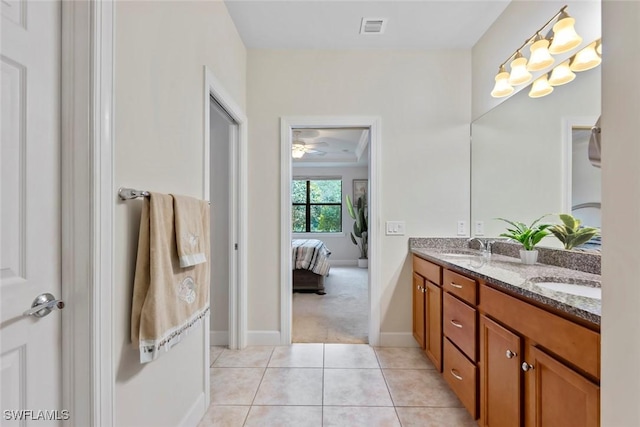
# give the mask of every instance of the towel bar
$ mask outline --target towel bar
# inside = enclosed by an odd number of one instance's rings
[[[118,191],[118,194],[121,200],[130,200],[142,197],[150,197],[150,191],[132,189],[132,188],[121,187]]]

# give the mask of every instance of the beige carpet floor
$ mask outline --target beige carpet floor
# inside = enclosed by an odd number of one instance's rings
[[[355,267],[331,267],[329,276],[324,279],[326,295],[318,295],[314,293],[307,293],[293,292],[293,303],[292,342],[297,343],[368,343],[368,270]]]

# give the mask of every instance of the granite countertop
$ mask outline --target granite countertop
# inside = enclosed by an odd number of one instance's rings
[[[546,264],[524,265],[519,258],[497,254],[484,257],[477,251],[462,247],[454,248],[420,247],[410,246],[411,252],[423,258],[478,278],[504,289],[588,321],[600,326],[601,312],[601,300],[587,297],[574,295],[545,288],[536,284],[544,281],[568,283],[596,287],[600,287],[600,275],[575,270]]]

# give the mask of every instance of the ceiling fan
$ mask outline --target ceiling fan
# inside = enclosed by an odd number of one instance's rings
[[[325,142],[305,143],[301,138],[302,131],[298,130],[293,130],[292,155],[293,158],[302,158],[306,153],[320,156],[324,156],[327,152],[319,150],[315,148],[329,145]]]

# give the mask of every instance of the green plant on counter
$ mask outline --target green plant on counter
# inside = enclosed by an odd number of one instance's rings
[[[569,214],[558,214],[559,217],[563,223],[563,224],[554,225],[548,229],[549,231],[564,244],[565,249],[570,250],[587,242],[598,235],[599,231],[597,228],[589,227],[580,227],[581,221]]]
[[[351,232],[351,240],[360,250],[360,259],[368,259],[368,218],[365,200],[364,197],[359,197],[355,207],[353,204],[348,194],[346,196],[346,200],[348,212],[351,218],[355,220],[353,228],[353,232]],[[356,238],[360,238],[360,245],[358,242]]]
[[[539,224],[539,221],[548,215],[543,215],[543,216],[534,221],[528,226],[524,223],[515,221],[511,221],[503,218],[495,218],[504,221],[511,225],[514,228],[507,228],[507,232],[500,234],[501,237],[505,237],[520,242],[523,246],[524,250],[531,251],[542,239],[550,234],[547,229],[553,225],[551,224]]]

